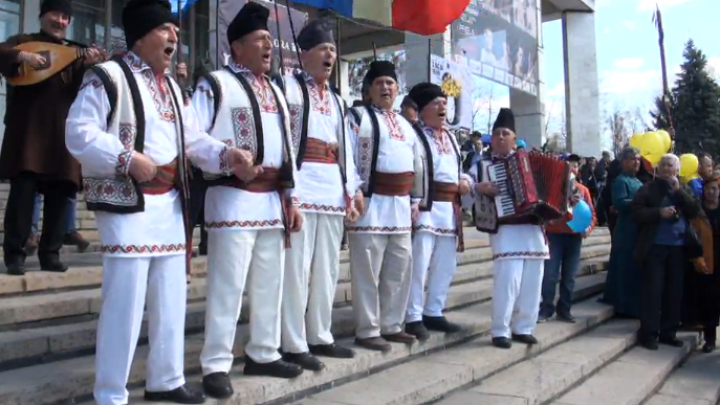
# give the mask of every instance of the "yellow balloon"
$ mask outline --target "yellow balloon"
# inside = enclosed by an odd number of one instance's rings
[[[642,139],[644,134],[640,133],[635,133],[629,140],[629,145],[639,150],[642,143]]]
[[[696,155],[692,154],[684,154],[679,157],[680,163],[680,176],[691,180],[693,176],[697,176],[698,174],[699,161]]]
[[[663,141],[666,152],[669,152],[672,145],[672,141],[670,135],[667,131],[663,130],[658,130],[657,133],[661,138]]]
[[[666,152],[662,138],[656,132],[647,132],[642,137],[642,141],[640,147],[641,156],[650,162],[654,167],[659,161]]]

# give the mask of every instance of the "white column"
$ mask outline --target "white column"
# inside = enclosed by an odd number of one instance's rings
[[[599,105],[599,96],[595,28],[595,14],[591,12],[563,12],[564,60],[565,76],[567,146],[569,151],[584,156],[598,156],[601,150]]]

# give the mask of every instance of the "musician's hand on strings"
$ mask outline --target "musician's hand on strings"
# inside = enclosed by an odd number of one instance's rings
[[[292,204],[288,204],[287,212],[288,228],[291,232],[299,232],[302,228],[303,222],[303,218],[298,208]]]
[[[93,65],[104,61],[105,57],[103,51],[94,45],[86,50],[86,54],[84,62],[85,65]]]
[[[42,56],[38,54],[30,52],[24,51],[20,51],[19,58],[20,62],[26,63],[35,69],[42,67],[46,63],[46,59]]]
[[[480,182],[475,185],[475,190],[479,193],[489,197],[494,197],[498,194],[499,190],[495,183],[486,181],[484,182]]]
[[[669,206],[671,207],[666,207],[660,208],[660,213],[661,217],[665,219],[669,219],[676,215],[677,211],[676,211],[675,207]]]
[[[156,164],[147,156],[136,151],[132,153],[132,157],[130,162],[129,173],[133,178],[139,182],[146,182],[151,180],[155,177],[157,170]]]
[[[182,62],[181,62],[176,65],[176,75],[179,79],[186,80],[187,80],[188,76],[188,71],[186,63]]]
[[[360,215],[358,211],[355,207],[351,207],[347,209],[345,218],[347,223],[351,223],[351,224],[356,222]]]
[[[466,195],[470,192],[471,188],[470,184],[467,180],[461,179],[459,183],[459,188],[458,186],[459,194],[462,195]]]
[[[355,195],[354,198],[354,204],[356,209],[359,214],[360,215],[364,215],[366,211],[365,198],[361,190],[358,190]]]
[[[419,203],[417,202],[411,204],[411,219],[413,223],[416,221],[419,215]]]

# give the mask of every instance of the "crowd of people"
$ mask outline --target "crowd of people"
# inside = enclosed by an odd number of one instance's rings
[[[683,344],[675,335],[679,329],[702,330],[704,337],[703,352],[712,352],[716,346],[716,330],[720,316],[720,270],[714,258],[720,246],[720,230],[718,206],[720,171],[714,171],[712,158],[706,154],[699,154],[699,177],[684,184],[679,177],[680,161],[675,154],[666,154],[654,169],[634,148],[628,147],[609,165],[606,189],[608,198],[604,207],[612,237],[612,247],[606,288],[603,301],[614,306],[617,315],[640,320],[639,343],[648,350],[658,350],[658,343],[676,346]]]
[[[346,238],[349,251],[356,346],[387,353],[395,342],[409,345],[429,339],[431,331],[455,334],[463,329],[442,315],[457,265],[456,252],[464,250],[462,201],[472,201],[476,228],[489,234],[493,256],[492,345],[506,350],[515,342],[532,346],[536,324],[554,319],[573,323],[572,297],[583,241],[596,227],[595,205],[615,230],[606,299],[622,315],[642,318],[641,343],[650,349],[658,336],[661,343],[678,344],[674,329],[679,310],[677,285],[706,290],[713,263],[705,244],[718,225],[718,178],[705,174],[698,186],[703,206],[676,180],[677,159],[668,154],[658,165],[657,176],[641,188],[639,154],[628,148],[614,162],[567,156],[570,208],[584,200],[592,209],[591,224],[580,231],[570,226],[572,210],[548,221],[535,213],[506,219],[492,208],[503,187],[488,178],[488,168],[526,146],[517,140],[513,111],[502,108],[494,124],[489,148],[463,160],[462,148],[446,127],[447,99],[439,85],[417,83],[403,102],[401,114],[392,109],[399,91],[395,66],[388,61],[372,61],[363,80],[363,98],[349,108],[328,82],[338,55],[331,23],[321,19],[309,22],[296,37],[303,69],[292,75],[271,79],[273,40],[268,29],[269,9],[249,1],[227,27],[233,56],[228,66],[198,75],[194,92],[185,93],[169,72],[178,42],[178,25],[167,0],[130,0],[121,13],[128,50],[108,61],[97,48],[88,48],[86,57],[39,85],[12,87],[8,94],[7,127],[0,160],[0,176],[11,183],[5,219],[4,259],[9,274],[22,275],[32,228],[36,192],[45,196],[45,216],[38,251],[42,271],[67,271],[58,254],[73,228],[65,222],[70,202],[80,190],[96,219],[103,256],[103,301],[97,330],[95,400],[100,405],[128,404],[127,381],[147,303],[150,345],[145,400],[203,404],[205,397],[229,398],[234,392],[229,373],[233,364],[236,333],[245,291],[250,305],[250,341],[244,346],[244,374],[289,378],[325,368],[322,357],[353,359],[355,351],[335,343],[331,330],[333,301],[340,272],[340,252]],[[200,215],[207,235],[204,245],[208,258],[204,346],[200,355],[203,393],[186,386],[184,374],[186,287],[193,230]],[[20,65],[44,66],[44,56],[13,48],[22,42],[37,41],[62,44],[73,13],[69,0],[45,0],[41,8],[39,33],[17,35],[0,45],[0,75],[17,77]],[[704,327],[717,326],[717,312],[691,312]],[[678,274],[677,266],[690,263],[703,275]],[[603,193],[610,187],[612,205],[602,209]],[[698,230],[691,245],[686,236],[697,222]],[[695,306],[710,306],[701,293]],[[616,161],[621,173],[612,173]]]

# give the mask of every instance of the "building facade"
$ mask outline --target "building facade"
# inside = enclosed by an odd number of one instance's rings
[[[403,74],[406,88],[429,79],[430,63],[415,63],[428,60],[431,53],[469,66],[474,74],[507,87],[510,107],[515,111],[517,133],[531,145],[541,145],[545,139],[546,116],[544,105],[542,23],[559,19],[563,21],[567,148],[581,155],[598,155],[601,149],[597,63],[596,58],[594,0],[471,0],[470,5],[462,17],[441,34],[425,37],[338,18],[336,36],[339,40],[340,63],[337,84],[347,101],[352,101],[351,60],[371,56],[374,50],[403,50]],[[95,44],[111,52],[124,46],[121,14],[125,0],[77,0],[73,2],[74,14],[68,34],[69,39],[86,44]],[[192,73],[202,65],[211,66],[216,63],[218,2],[231,0],[197,0],[182,17],[182,55]],[[19,32],[35,32],[39,30],[38,18],[41,0],[0,0],[0,42]],[[290,1],[290,6],[307,13],[310,19],[326,14],[316,9]],[[5,111],[5,83],[0,86],[0,115]],[[4,126],[0,121],[0,134],[4,133]]]

